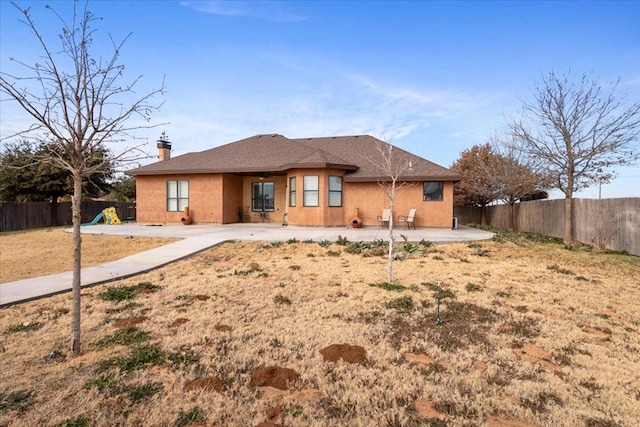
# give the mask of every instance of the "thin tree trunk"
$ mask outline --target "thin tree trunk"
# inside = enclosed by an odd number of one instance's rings
[[[565,199],[564,220],[564,236],[563,240],[565,244],[571,244],[573,241],[573,200],[572,195],[568,194]]]
[[[393,269],[394,247],[395,242],[393,232],[394,203],[395,195],[395,179],[392,183],[390,198],[390,214],[388,224],[388,229],[389,233],[388,238],[389,243],[388,254],[388,266],[387,283],[393,283]]]
[[[81,206],[82,184],[82,177],[74,173],[74,193],[72,203],[73,235],[73,269],[72,288],[73,306],[72,321],[71,344],[71,350],[74,355],[79,355],[81,351],[81,255],[81,234],[80,230],[81,224]]]

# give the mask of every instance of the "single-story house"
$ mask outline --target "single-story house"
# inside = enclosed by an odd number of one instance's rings
[[[181,223],[186,221],[196,223],[214,223],[263,222],[313,226],[350,226],[356,216],[360,219],[359,225],[376,227],[378,218],[391,201],[379,183],[382,174],[374,159],[382,158],[381,151],[390,147],[387,143],[368,135],[291,139],[278,134],[258,135],[200,152],[189,153],[171,158],[171,144],[163,137],[158,143],[160,161],[128,171],[128,175],[136,176],[137,222]],[[398,215],[407,215],[411,209],[416,209],[415,224],[419,227],[451,227],[453,215],[453,184],[461,178],[451,170],[392,146],[393,159],[408,162],[397,182],[407,183],[395,194],[394,223]]]

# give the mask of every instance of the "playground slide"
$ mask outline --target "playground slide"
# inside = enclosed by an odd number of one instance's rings
[[[100,212],[90,223],[86,223],[80,225],[82,226],[86,226],[95,225],[104,217],[104,212]]]

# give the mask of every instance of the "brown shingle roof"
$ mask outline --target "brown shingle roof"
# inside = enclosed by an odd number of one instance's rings
[[[239,173],[243,174],[274,173],[282,173],[295,168],[331,168],[347,170],[346,181],[375,181],[378,177],[375,166],[366,160],[379,155],[377,147],[384,142],[368,135],[315,138],[290,139],[276,133],[268,135],[258,135],[200,152],[190,153],[137,168],[128,172],[131,175],[195,174],[204,173]],[[413,180],[459,180],[460,176],[445,168],[395,147],[394,149],[412,158],[412,170],[402,179]]]

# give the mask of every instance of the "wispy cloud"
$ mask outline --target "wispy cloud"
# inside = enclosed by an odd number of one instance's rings
[[[306,20],[307,17],[295,14],[285,9],[285,2],[277,1],[267,1],[263,0],[255,1],[234,0],[236,1],[220,0],[198,1],[185,0],[180,2],[182,6],[187,7],[200,12],[224,16],[235,17],[246,17],[259,19],[276,22],[298,22]]]

